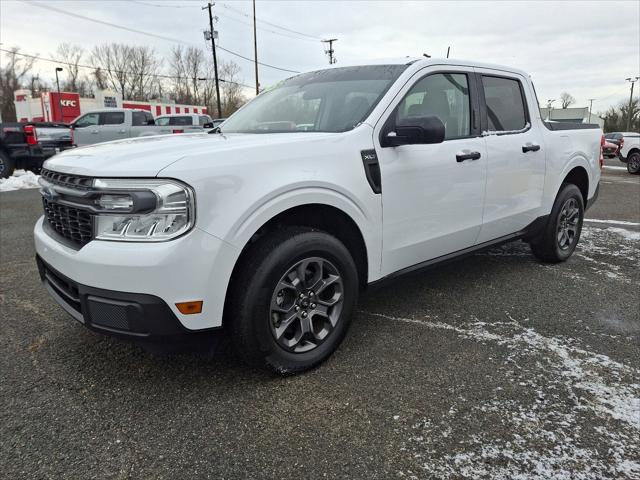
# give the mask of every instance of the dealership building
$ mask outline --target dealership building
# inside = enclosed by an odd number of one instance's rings
[[[543,120],[557,122],[582,123],[598,124],[601,128],[604,126],[604,120],[592,112],[590,112],[588,107],[569,108],[542,108],[540,109]]]
[[[101,90],[97,91],[94,98],[82,98],[78,93],[64,92],[45,92],[38,98],[32,98],[31,90],[16,90],[14,94],[14,102],[16,110],[16,117],[19,122],[38,121],[64,122],[69,123],[79,116],[92,110],[104,108],[117,108],[140,109],[146,110],[152,113],[154,117],[166,114],[172,114],[207,113],[207,108],[203,106],[185,105],[167,101],[157,100],[146,102],[123,100],[120,94],[107,90]]]

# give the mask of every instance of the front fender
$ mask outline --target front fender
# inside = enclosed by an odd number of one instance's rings
[[[361,202],[353,198],[347,193],[332,185],[302,185],[290,186],[285,190],[277,191],[253,204],[233,225],[223,240],[239,249],[243,248],[257,231],[270,220],[280,214],[292,208],[308,205],[317,204],[334,207],[347,215],[355,222],[363,237],[367,250],[370,276],[377,274],[381,253],[380,236],[374,227],[380,221],[377,217],[378,212],[373,211]]]

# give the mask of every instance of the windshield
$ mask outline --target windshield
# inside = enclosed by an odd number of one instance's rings
[[[365,119],[391,85],[406,68],[406,65],[378,65],[374,66],[347,67],[317,71],[299,75],[283,81],[270,90],[264,92],[228,119],[222,127],[223,133],[271,133],[294,132],[343,132],[353,128]]]

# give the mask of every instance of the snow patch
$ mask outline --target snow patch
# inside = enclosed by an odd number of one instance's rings
[[[617,225],[640,226],[640,223],[636,222],[624,221],[617,220],[597,219],[584,219],[585,224],[586,223],[600,223],[616,225]]]
[[[520,396],[499,388],[494,389],[492,397],[482,402],[461,397],[444,416],[429,419],[429,411],[414,424],[402,449],[423,472],[425,478],[564,479],[639,478],[640,466],[636,456],[640,431],[640,370],[582,347],[576,339],[559,336],[546,336],[507,315],[508,321],[486,323],[475,319],[460,325],[453,325],[431,319],[407,318],[364,312],[370,315],[388,320],[455,332],[459,337],[484,343],[493,342],[507,348],[507,357],[498,368],[500,378],[522,378],[526,381],[508,383],[509,388],[524,391]],[[499,424],[500,428],[480,428],[478,434],[465,434],[467,425],[479,422],[492,426]],[[442,444],[449,439],[456,442]]]
[[[30,171],[20,170],[15,170],[13,175],[5,179],[0,179],[0,192],[4,192],[23,189],[39,188],[38,182],[39,176]]]
[[[636,231],[631,231],[626,229],[613,227],[610,227],[605,230],[616,233],[620,235],[627,240],[640,240],[640,232]]]

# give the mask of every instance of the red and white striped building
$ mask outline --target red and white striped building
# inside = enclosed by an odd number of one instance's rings
[[[107,90],[98,91],[94,98],[81,98],[78,93],[64,92],[48,92],[42,93],[40,98],[31,98],[31,90],[16,90],[14,94],[14,102],[16,109],[16,117],[19,122],[36,121],[52,121],[69,123],[80,115],[99,108],[120,108],[141,109],[150,111],[154,117],[166,114],[174,114],[207,113],[207,108],[203,106],[177,104],[172,102],[157,100],[146,102],[123,100],[121,95]]]

